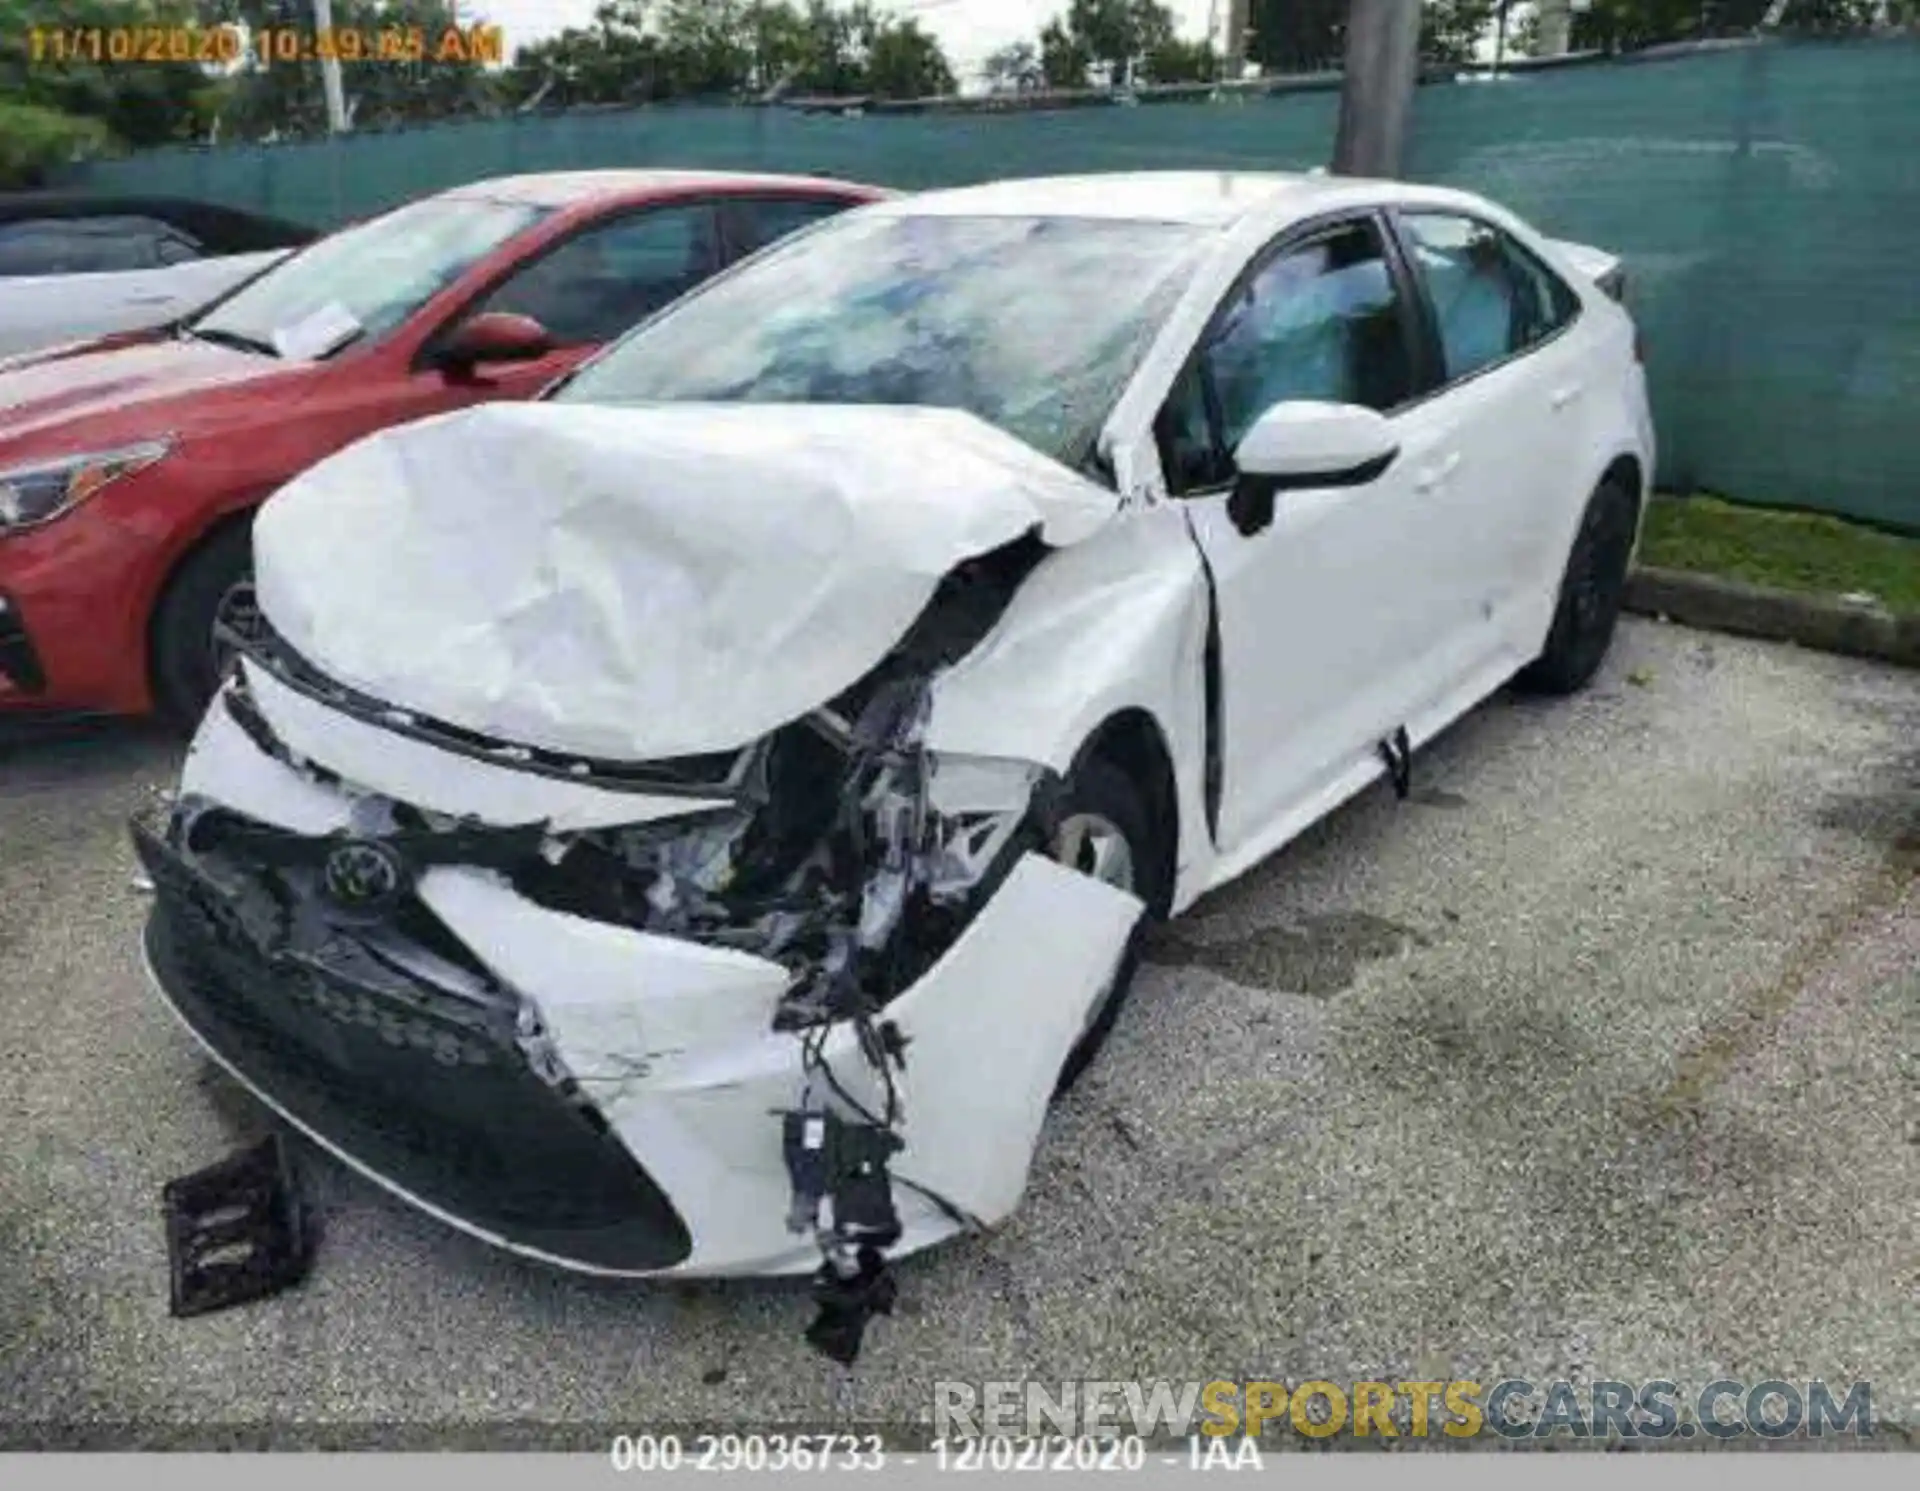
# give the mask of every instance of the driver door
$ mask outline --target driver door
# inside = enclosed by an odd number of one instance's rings
[[[1467,594],[1441,494],[1453,455],[1443,415],[1419,397],[1430,381],[1413,300],[1376,217],[1369,212],[1289,235],[1255,264],[1219,310],[1155,425],[1170,493],[1185,498],[1190,527],[1211,571],[1219,626],[1222,751],[1217,831],[1222,856],[1264,853],[1347,795],[1377,759],[1377,745],[1405,722],[1467,620]],[[1361,404],[1390,416],[1399,438],[1397,453],[1383,472],[1363,484],[1281,491],[1266,525],[1249,532],[1247,516],[1232,509],[1233,449],[1261,414],[1288,399]]]

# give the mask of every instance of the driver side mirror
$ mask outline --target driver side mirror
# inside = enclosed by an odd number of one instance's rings
[[[539,322],[527,316],[501,312],[487,312],[475,316],[454,328],[432,353],[432,363],[451,378],[470,377],[478,366],[485,363],[509,363],[539,360],[555,348],[554,338]]]
[[[1273,520],[1276,495],[1283,490],[1364,486],[1382,475],[1398,454],[1398,439],[1390,422],[1378,412],[1360,405],[1313,401],[1286,401],[1271,406],[1247,431],[1235,451],[1236,482],[1227,510],[1238,531],[1247,536],[1267,528]]]

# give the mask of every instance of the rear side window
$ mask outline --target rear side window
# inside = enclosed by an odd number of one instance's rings
[[[97,273],[154,268],[163,263],[159,244],[173,233],[167,226],[147,218],[119,216],[114,217],[33,219],[0,225],[0,275],[15,276]]]
[[[1578,311],[1579,298],[1560,278],[1503,231],[1477,219],[1447,213],[1405,213],[1402,219],[1412,260],[1432,306],[1448,382],[1461,379],[1543,342],[1568,324]]]
[[[71,252],[67,245],[66,224],[59,221],[26,220],[0,225],[0,276],[10,277],[40,275],[58,272],[56,268]]]
[[[157,241],[157,256],[160,264],[171,265],[195,261],[203,256],[199,248],[176,229],[169,231]]]
[[[1232,453],[1253,423],[1276,403],[1305,400],[1354,403],[1386,413],[1411,399],[1416,384],[1409,343],[1407,313],[1376,227],[1370,220],[1341,225],[1274,256],[1226,300],[1189,368],[1162,409],[1157,425],[1168,481],[1173,492],[1197,491],[1232,479]]]
[[[176,260],[165,257],[162,244],[184,241],[176,228],[155,219],[132,215],[32,219],[0,227],[0,273],[16,275],[105,273],[155,268]]]
[[[745,257],[772,243],[816,222],[844,211],[855,204],[845,200],[829,198],[787,197],[737,199],[727,205],[736,257]]]

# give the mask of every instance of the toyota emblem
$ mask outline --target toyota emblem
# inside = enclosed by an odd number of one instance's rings
[[[357,840],[348,842],[333,850],[326,859],[323,872],[324,885],[330,896],[344,906],[367,907],[387,901],[400,890],[404,877],[402,862],[394,851],[378,843]]]

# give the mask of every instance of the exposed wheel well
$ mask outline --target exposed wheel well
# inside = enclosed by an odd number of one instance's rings
[[[1646,493],[1646,474],[1638,458],[1630,453],[1616,456],[1603,473],[1598,486],[1603,487],[1616,484],[1628,493],[1633,505],[1632,527],[1635,535],[1634,546],[1637,553]]]
[[[1078,754],[1077,761],[1096,757],[1125,773],[1142,795],[1156,841],[1155,848],[1163,860],[1160,882],[1166,898],[1170,899],[1175,879],[1179,840],[1179,813],[1176,784],[1170,753],[1158,724],[1145,709],[1129,708],[1107,718],[1093,733]],[[1151,908],[1155,915],[1165,915],[1169,907],[1164,903]]]
[[[1622,455],[1615,458],[1602,475],[1601,485],[1616,481],[1625,486],[1633,496],[1637,513],[1645,491],[1643,467],[1637,457],[1630,455]]]

